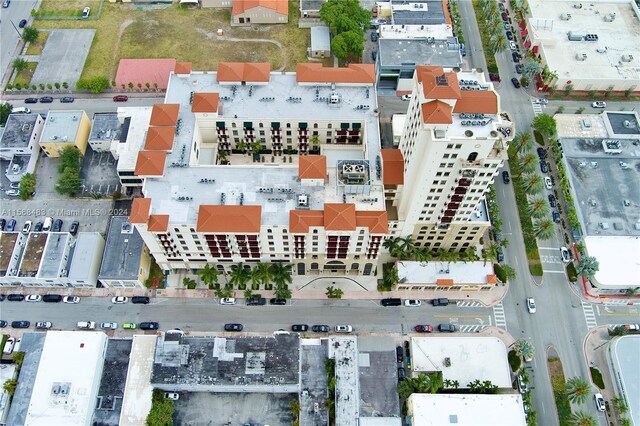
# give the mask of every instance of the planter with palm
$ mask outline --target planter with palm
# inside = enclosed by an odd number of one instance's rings
[[[528,206],[528,212],[532,217],[537,219],[541,219],[548,216],[550,208],[547,200],[543,198],[535,198],[530,200]]]
[[[217,269],[212,267],[207,263],[204,268],[198,271],[197,273],[205,284],[210,288],[208,289],[213,289],[218,282],[219,273]]]
[[[247,269],[241,263],[233,266],[230,275],[229,285],[224,287],[230,287],[237,286],[241,290],[246,289],[246,284],[250,281],[251,277],[251,270]]]
[[[591,388],[588,382],[583,378],[578,376],[572,378],[567,381],[566,386],[566,391],[568,399],[572,402],[578,404],[583,404],[587,399],[591,392]]]
[[[543,191],[543,182],[541,177],[537,174],[528,174],[523,176],[523,187],[528,195],[537,195]]]
[[[540,220],[536,220],[533,225],[535,237],[540,240],[550,240],[555,234],[556,228],[555,230],[555,225],[553,221],[549,219],[544,219]]]
[[[528,174],[533,173],[538,165],[539,161],[537,156],[530,152],[520,158],[520,166],[523,173]]]
[[[288,287],[292,282],[291,269],[291,265],[284,265],[280,263],[273,263],[270,268],[272,277],[276,287],[276,298],[283,298],[287,299],[291,297],[291,292]]]
[[[533,145],[533,140],[530,132],[519,132],[514,138],[510,144],[515,148],[516,152],[521,153],[528,151]]]

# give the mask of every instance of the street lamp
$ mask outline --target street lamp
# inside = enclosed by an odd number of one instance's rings
[[[12,25],[19,37],[20,38],[22,38],[22,36],[20,32],[11,19],[10,21]]]

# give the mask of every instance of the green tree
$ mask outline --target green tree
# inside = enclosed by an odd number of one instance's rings
[[[210,289],[213,284],[218,284],[218,279],[219,273],[217,269],[208,264],[206,264],[203,269],[200,269],[197,273],[200,277],[206,286],[207,285]]]
[[[360,6],[358,0],[328,0],[320,7],[320,18],[329,28],[331,32],[335,35],[351,31],[359,31],[361,35],[364,33],[364,28],[368,28],[371,17],[371,13]]]
[[[571,402],[579,404],[583,404],[587,399],[590,393],[590,386],[584,378],[580,377],[573,377],[566,382],[566,390],[567,396]]]
[[[415,391],[419,393],[430,393],[434,394],[444,387],[444,382],[442,372],[435,372],[433,373],[420,374],[414,379],[415,385]]]
[[[10,115],[13,109],[13,107],[10,103],[6,102],[2,102],[1,104],[0,102],[0,126],[4,126],[5,125],[9,115]]]
[[[16,75],[20,73],[28,67],[28,63],[25,59],[21,57],[18,57],[13,60],[12,65],[13,68],[16,74]]]
[[[232,269],[230,273],[230,277],[229,284],[237,286],[240,289],[244,289],[247,283],[251,278],[251,270],[244,267],[242,263],[232,266]]]
[[[525,152],[531,148],[533,143],[533,140],[530,132],[521,132],[516,134],[516,135],[510,144],[515,148],[518,153],[522,153]]]
[[[535,353],[535,349],[533,345],[530,341],[522,339],[518,339],[515,343],[513,348],[517,355],[523,358],[528,362],[533,359]]]
[[[535,237],[540,240],[550,240],[555,234],[556,228],[555,230],[555,225],[553,221],[549,219],[543,219],[541,220],[536,220],[533,225],[534,233]]]
[[[468,248],[461,252],[460,255],[460,260],[464,262],[464,263],[469,262],[473,262],[479,260],[479,256],[477,255],[476,250],[472,247],[468,247]]]
[[[80,79],[76,84],[77,88],[83,90],[87,90],[95,94],[101,93],[107,90],[110,86],[110,82],[108,78],[103,76],[95,76],[88,79]]]
[[[271,275],[276,287],[276,298],[291,298],[291,292],[287,286],[292,283],[291,266],[289,265],[284,265],[280,263],[273,263],[270,267],[270,271]]]
[[[629,408],[627,404],[626,403],[625,399],[617,396],[615,396],[612,401],[616,409],[620,415],[625,414],[628,412]]]
[[[530,200],[528,204],[528,209],[527,209],[529,213],[533,218],[540,219],[547,216],[549,213],[550,208],[547,199],[541,198],[535,198]]]
[[[508,280],[514,280],[516,277],[516,272],[514,268],[507,264],[503,264],[502,267],[502,268],[507,279]]]
[[[541,193],[543,190],[543,182],[541,177],[537,174],[528,174],[523,176],[523,182],[522,182],[524,190],[530,195],[535,195]]]
[[[486,263],[486,260],[493,260],[497,258],[498,248],[499,250],[499,245],[491,243],[487,248],[483,249],[483,257]]]
[[[566,96],[570,96],[574,88],[575,87],[571,84],[565,84],[564,88],[565,94]]]
[[[455,380],[445,379],[443,383],[444,387],[452,389],[458,389],[460,385],[458,380]]]
[[[568,422],[568,426],[595,426],[599,423],[588,413],[581,411],[577,411],[579,412],[574,413],[569,417]]]
[[[58,173],[63,173],[65,169],[69,168],[76,169],[80,169],[80,151],[76,147],[71,145],[66,145],[63,149],[59,157],[58,169]]]
[[[540,73],[542,71],[542,67],[540,63],[537,61],[533,59],[527,59],[523,64],[523,74],[530,77],[531,78],[536,75]]]
[[[349,55],[360,56],[364,48],[364,41],[362,32],[358,31],[347,31],[334,36],[331,42],[331,49],[335,56],[340,59],[344,59]]]
[[[30,173],[26,173],[21,179],[19,186],[19,198],[22,200],[27,200],[32,198],[32,194],[35,190],[36,186],[36,179],[34,175]]]
[[[37,28],[30,26],[24,28],[21,37],[25,42],[30,43],[34,43],[38,40],[40,32]]]
[[[537,131],[543,135],[547,137],[553,137],[556,133],[556,123],[555,119],[551,116],[547,114],[538,114],[534,119],[532,123],[532,127]]]
[[[489,43],[489,48],[493,54],[495,54],[504,51],[508,46],[507,39],[503,31],[501,31],[490,38]]]
[[[430,249],[426,247],[421,247],[423,248],[415,248],[413,251],[411,259],[415,261],[425,262],[430,261],[433,257],[433,255]]]
[[[385,239],[383,242],[383,248],[387,249],[392,257],[398,257],[397,255],[399,252],[399,242],[397,238],[396,238],[390,237],[392,238]]]
[[[528,153],[521,157],[519,161],[520,161],[520,165],[523,173],[528,174],[532,174],[536,169],[538,167],[539,161],[537,156],[531,152]]]
[[[154,388],[152,399],[152,405],[146,420],[146,426],[173,426],[174,401],[164,397],[164,393],[160,390]]]
[[[599,268],[599,263],[595,257],[591,256],[583,256],[580,260],[576,266],[576,271],[581,275],[587,279],[591,278],[598,272]]]
[[[62,195],[67,195],[72,197],[76,195],[81,190],[82,186],[82,180],[78,169],[67,167],[61,175],[55,188],[58,193]]]
[[[399,258],[404,259],[409,259],[416,248],[415,243],[410,236],[402,238],[398,238],[398,250]]]
[[[271,265],[266,263],[260,263],[253,268],[251,272],[251,277],[253,288],[257,290],[261,286],[265,289],[269,288],[273,280],[273,276],[272,272]]]
[[[344,293],[342,289],[331,286],[328,286],[326,290],[326,294],[328,298],[333,299],[341,299]]]
[[[497,394],[499,389],[497,385],[492,384],[490,380],[481,381],[477,379],[472,382],[470,382],[467,386],[470,392],[474,394]]]
[[[183,280],[183,285],[189,289],[195,289],[197,286],[197,282],[193,279],[188,277],[184,277]]]
[[[8,379],[10,380],[6,380],[3,384],[2,389],[12,397],[15,393],[15,392],[17,385],[17,379]]]
[[[396,266],[394,265],[391,267],[386,269],[383,274],[383,281],[386,287],[391,288],[391,287],[399,282],[398,270]]]
[[[60,83],[56,82],[55,84],[54,82],[54,88],[55,86],[56,90],[59,90],[61,86]]]

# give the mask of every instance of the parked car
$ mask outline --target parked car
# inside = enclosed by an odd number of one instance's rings
[[[548,100],[544,98],[537,98],[533,101],[535,104],[546,105],[548,104]]]
[[[10,0],[3,0],[2,7],[4,8],[8,8],[10,4]]]
[[[520,60],[520,55],[516,52],[512,52],[512,56],[513,62],[518,63]]]
[[[63,302],[69,304],[76,304],[80,302],[80,298],[77,296],[66,296],[63,298]]]
[[[118,326],[119,325],[115,322],[103,322],[100,324],[100,328],[104,330],[116,330]]]
[[[79,227],[79,222],[77,221],[73,221],[75,222],[72,222],[69,232],[72,235],[76,235],[78,231]]]
[[[623,327],[629,331],[640,331],[640,324],[627,324],[623,326]]]
[[[447,298],[436,298],[438,299],[433,299],[431,300],[431,304],[434,306],[447,306],[449,303],[449,299]]]
[[[507,171],[503,171],[502,174],[503,183],[505,184],[509,184],[510,180],[509,172]]]
[[[243,330],[243,326],[242,324],[234,323],[224,324],[224,330],[226,331],[230,331],[239,332]]]
[[[21,19],[23,20],[20,20],[19,24],[19,28],[24,28],[27,24],[27,20],[25,19]]]
[[[606,102],[602,101],[594,101],[596,102],[592,102],[591,106],[594,108],[605,108],[606,106]]]
[[[77,328],[79,329],[88,330],[92,330],[96,329],[96,323],[93,321],[80,321],[78,322],[77,323]]]
[[[66,97],[62,97],[60,100],[61,103],[73,103],[75,99],[74,97],[68,96],[64,96]]]
[[[53,219],[50,217],[45,217],[44,223],[43,226],[43,231],[46,232],[50,231],[51,227],[53,223]]]
[[[113,297],[111,301],[112,301],[113,304],[124,304],[128,302],[128,297],[124,296],[115,296],[117,297]]]
[[[533,297],[530,297],[526,299],[526,301],[527,309],[530,314],[532,314],[536,312],[536,306],[535,301]]]
[[[342,333],[350,333],[354,330],[353,329],[351,325],[339,325],[335,326],[335,332]]]
[[[4,231],[5,229],[6,224],[6,220],[4,218],[0,218],[0,231]]]
[[[13,337],[9,337],[6,341],[4,346],[3,349],[3,353],[6,354],[10,354],[13,352],[15,344],[15,338]]]
[[[33,229],[34,232],[42,232],[43,228],[43,222],[39,221],[40,222],[37,222]]]
[[[517,44],[513,41],[509,41],[509,46],[512,51],[516,51],[517,49]]]
[[[11,323],[11,327],[14,328],[29,328],[30,326],[30,322],[28,321],[14,321]]]
[[[451,324],[441,324],[438,326],[438,330],[441,332],[448,332],[452,333],[456,331],[456,329],[455,325]]]
[[[523,375],[519,375],[517,381],[518,388],[520,393],[524,393],[527,392],[528,388],[527,383],[526,385],[524,377]]]
[[[7,300],[10,301],[23,301],[25,298],[25,296],[21,294],[10,294],[7,296]]]
[[[293,326],[292,324],[291,330],[297,332],[304,332],[308,331],[309,328],[308,325],[304,324],[294,324]]]
[[[53,101],[53,97],[49,96],[42,96],[44,97],[40,97],[39,100],[40,103],[52,103]]]
[[[135,304],[149,304],[150,302],[150,298],[146,296],[135,296],[131,298],[131,302]]]
[[[499,262],[503,262],[504,260],[504,252],[502,248],[503,247],[498,247],[497,251],[496,252],[496,260]]]
[[[552,211],[552,218],[555,223],[560,223],[561,221],[561,217],[558,211]]]
[[[27,98],[26,98],[24,102],[28,104],[34,104],[38,102],[38,98],[34,98],[31,97]]]
[[[16,224],[16,220],[14,219],[9,219],[6,225],[6,226],[5,230],[8,232],[13,232],[15,229]]]
[[[548,173],[549,171],[549,169],[547,163],[544,161],[540,161],[540,169],[542,173]]]
[[[604,412],[606,408],[605,401],[603,395],[599,393],[595,393],[594,396],[594,400],[596,407],[598,411]]]
[[[0,320],[0,328],[4,328],[7,327],[8,324],[7,321],[3,320]]]
[[[250,299],[246,299],[246,305],[253,306],[259,306],[266,305],[266,298],[248,298]]]
[[[88,18],[90,15],[90,7],[84,7],[81,17],[84,19]]]
[[[513,34],[512,32],[507,30],[505,34],[506,34],[506,36],[509,41],[513,41],[514,39]]]
[[[63,221],[60,219],[56,219],[54,222],[52,229],[52,232],[60,232],[62,231]]]
[[[40,321],[35,323],[35,328],[38,329],[49,329],[52,327],[52,323],[48,321]]]
[[[520,83],[517,78],[514,77],[510,79],[512,83],[515,88],[519,88],[521,87]]]
[[[15,189],[8,189],[10,190],[6,190],[5,193],[8,196],[13,197],[17,197],[19,194],[19,190]]]
[[[312,331],[315,332],[319,332],[326,333],[330,331],[330,327],[327,325],[313,325],[312,327]]]
[[[128,100],[128,96],[124,95],[117,95],[113,97],[113,101],[116,102],[125,102]]]
[[[135,329],[137,328],[137,324],[136,323],[132,323],[128,322],[130,323],[124,323],[123,325],[123,329]]]
[[[236,303],[236,299],[234,298],[221,298],[220,301],[220,305],[235,305]]]
[[[544,179],[544,184],[546,189],[551,190],[553,187],[553,183],[552,179],[548,176],[545,176]]]
[[[287,300],[286,299],[276,298],[271,298],[269,302],[272,305],[276,305],[283,306],[287,304]]]
[[[430,325],[416,325],[415,327],[415,331],[421,333],[429,333],[433,331],[433,327]]]
[[[402,347],[401,346],[397,346],[396,349],[396,355],[397,361],[398,363],[402,363],[404,360],[404,351]]]
[[[372,42],[376,42],[378,39],[378,35],[376,31],[372,31],[370,35],[370,38]]]
[[[406,372],[404,368],[403,367],[399,367],[397,371],[398,371],[398,380],[399,382],[405,379],[406,375]]]
[[[175,392],[165,392],[164,396],[165,396],[166,399],[174,400],[174,401],[179,399],[179,394]]]
[[[376,52],[375,50],[371,52],[371,57],[374,62],[377,58],[377,50]]]
[[[417,307],[421,306],[421,302],[420,300],[412,299],[407,299],[409,300],[405,300],[404,305],[408,307]]]
[[[32,222],[33,221],[27,220],[24,225],[22,229],[22,233],[27,234],[28,234],[31,228]]]
[[[545,160],[547,156],[547,152],[544,148],[540,147],[539,146],[536,150],[538,156],[540,160]]]
[[[400,298],[387,298],[381,300],[381,305],[386,307],[389,306],[399,306],[403,303],[402,302]]]
[[[521,64],[516,64],[515,67],[515,72],[518,74],[522,74],[523,72],[523,68]]]
[[[64,298],[60,295],[54,294],[48,294],[43,296],[42,301],[46,303],[58,303],[62,301],[63,299]]]
[[[569,263],[571,260],[571,258],[569,250],[565,247],[561,247],[560,249],[561,255],[561,260],[565,263]]]
[[[157,322],[142,322],[139,324],[139,328],[143,330],[158,330],[159,328],[159,323]]]
[[[460,45],[460,49],[461,55],[462,57],[466,57],[466,48],[464,44],[465,43],[461,43]]]
[[[501,13],[501,17],[504,22],[505,20],[505,22],[509,20],[509,17],[507,12],[505,11]]]
[[[42,296],[38,295],[29,295],[26,297],[26,301],[29,302],[39,302],[42,300]]]
[[[549,194],[548,197],[549,203],[552,208],[556,207],[557,203],[555,196],[553,194]]]

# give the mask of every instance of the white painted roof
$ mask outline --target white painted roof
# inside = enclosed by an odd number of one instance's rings
[[[588,254],[596,258],[599,263],[599,270],[594,277],[598,284],[598,287],[605,288],[636,287],[640,286],[640,239],[636,236],[586,236],[584,240]]]
[[[427,262],[405,261],[397,261],[399,283],[435,283],[441,279],[451,279],[456,283],[479,284],[487,282],[487,275],[494,275],[493,267],[491,262],[478,261],[476,262],[449,262],[435,261]]]

